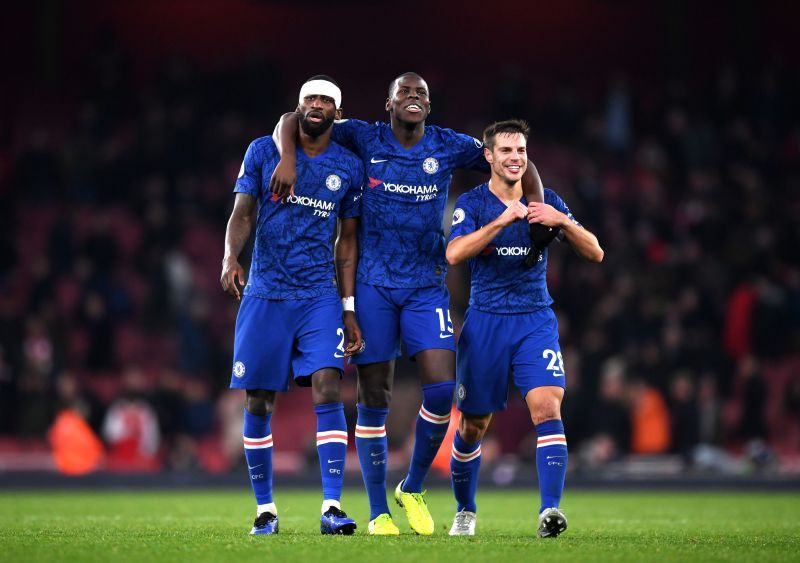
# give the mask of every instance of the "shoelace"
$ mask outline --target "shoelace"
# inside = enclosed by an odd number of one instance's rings
[[[422,506],[426,506],[426,502],[424,498],[425,491],[421,493],[410,493],[415,500]]]
[[[468,531],[469,529],[469,524],[468,522],[469,518],[467,514],[463,512],[459,512],[456,516],[456,526],[459,530]]]

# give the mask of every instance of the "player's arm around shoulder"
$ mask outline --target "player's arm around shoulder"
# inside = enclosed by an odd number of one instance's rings
[[[296,146],[300,115],[296,112],[288,112],[282,116],[276,125],[272,137],[279,154],[280,158],[270,179],[270,191],[282,200],[292,193],[296,182]]]
[[[588,261],[599,263],[604,259],[604,252],[595,235],[575,221],[562,211],[547,203],[541,202],[530,202],[527,209],[528,222],[532,224],[539,223],[549,227],[560,227],[566,239],[579,256]]]
[[[478,228],[476,223],[474,210],[470,204],[471,196],[469,192],[459,198],[454,213],[453,223],[449,241],[446,251],[446,259],[449,265],[455,265],[465,261],[479,254],[497,235],[501,230],[515,222],[524,219],[527,214],[527,208],[519,201],[515,201],[509,204],[499,216],[488,224]]]

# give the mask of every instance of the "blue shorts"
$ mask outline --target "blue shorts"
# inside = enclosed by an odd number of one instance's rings
[[[345,334],[342,321],[342,308],[340,299],[336,296],[299,300],[274,300],[245,296],[242,300],[236,322],[231,388],[258,389],[277,391],[287,391],[290,373],[299,386],[307,387],[311,385],[311,375],[321,369],[329,367],[344,371],[344,350]]]
[[[482,415],[506,409],[509,377],[513,377],[514,383],[524,398],[531,389],[544,386],[566,387],[564,367],[558,339],[558,325],[554,312],[548,307],[531,313],[513,314],[492,314],[470,308],[467,311],[457,350],[457,406],[460,411],[475,415]]]
[[[401,335],[406,354],[413,359],[417,353],[430,349],[443,349],[455,351],[454,333],[449,310],[449,293],[446,287],[407,288],[386,288],[357,282],[355,294],[356,300],[356,313],[366,346],[364,353],[351,357],[351,363],[365,364],[392,360],[401,355]]]

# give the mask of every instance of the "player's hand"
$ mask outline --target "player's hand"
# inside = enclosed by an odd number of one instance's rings
[[[343,314],[343,319],[348,343],[345,349],[345,357],[349,357],[363,352],[364,346],[364,342],[362,333],[354,312],[350,311],[345,311]]]
[[[243,288],[245,284],[244,270],[235,257],[230,257],[223,260],[223,266],[220,281],[223,290],[238,300],[241,300],[241,293],[239,285]]]
[[[517,221],[525,218],[528,214],[528,209],[519,201],[515,201],[509,205],[503,213],[497,219],[501,226],[505,227]]]
[[[549,227],[561,227],[564,223],[566,216],[562,213],[551,206],[542,202],[533,202],[528,204],[527,212],[528,220],[529,224],[539,223]]]
[[[282,157],[276,166],[270,179],[270,190],[273,195],[273,199],[278,199],[284,202],[290,195],[294,195],[294,188],[296,181],[296,160],[294,155],[288,156]]]

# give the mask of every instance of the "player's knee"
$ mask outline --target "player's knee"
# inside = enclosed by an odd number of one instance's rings
[[[246,395],[245,404],[245,408],[250,414],[258,416],[264,416],[272,413],[274,406],[274,393],[263,391],[252,391],[248,390]]]
[[[388,408],[391,400],[391,392],[388,388],[381,386],[372,386],[368,387],[361,385],[363,386],[359,386],[359,402],[363,405],[369,408]]]
[[[316,405],[341,402],[340,395],[340,388],[338,379],[334,380],[321,381],[314,384],[312,391],[312,399],[314,404]]]
[[[557,387],[541,387],[531,390],[526,396],[526,402],[528,406],[533,423],[537,425],[548,420],[560,419],[560,408],[564,393],[564,389]]]
[[[318,371],[312,375],[311,381],[312,385],[312,402],[316,405],[341,402],[340,397],[340,384],[341,374],[338,370],[332,369],[324,369]]]
[[[531,417],[534,424],[537,425],[548,420],[560,419],[561,415],[560,410],[560,406],[561,402],[559,398],[553,397],[547,397],[534,402],[531,412]]]
[[[471,444],[481,440],[488,428],[489,418],[468,418],[462,415],[459,424],[459,433],[464,441]]]

